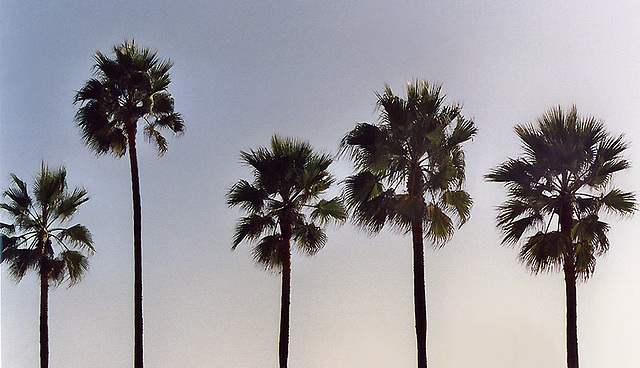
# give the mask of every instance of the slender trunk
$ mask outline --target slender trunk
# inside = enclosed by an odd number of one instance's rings
[[[134,243],[134,368],[143,368],[143,313],[142,276],[142,255],[141,232],[141,201],[139,179],[136,144],[136,131],[134,126],[128,132],[129,153],[131,174],[133,201]]]
[[[283,240],[281,254],[283,255],[282,274],[281,308],[280,332],[279,337],[279,368],[287,368],[289,337],[290,315],[290,301],[291,279],[291,259],[290,242],[292,234],[291,225],[286,221],[281,225]]]
[[[41,294],[40,309],[40,363],[41,368],[48,368],[49,364],[49,353],[48,330],[48,289],[49,289],[47,273],[41,270],[42,273],[40,277]]]
[[[566,256],[564,268],[566,293],[567,316],[567,334],[567,368],[579,368],[578,350],[577,327],[577,300],[576,285],[575,266],[573,260]]]
[[[415,324],[417,343],[417,352],[418,368],[427,368],[427,318],[426,301],[425,278],[424,248],[423,235],[422,218],[417,218],[412,221],[413,259],[414,281],[414,302]],[[414,200],[424,204],[422,189],[421,171],[419,166],[416,162],[413,168],[409,174],[408,183],[409,196]]]
[[[567,330],[566,334],[567,360],[567,368],[579,368],[578,344],[577,335],[577,303],[576,280],[575,255],[575,249],[571,235],[571,230],[573,226],[573,213],[571,205],[568,200],[563,206],[560,216],[561,226],[561,231],[566,244],[565,249],[563,270],[565,277],[566,307],[566,315],[567,319],[566,326]]]
[[[418,368],[427,368],[427,350],[426,346],[427,330],[426,292],[425,287],[424,253],[421,221],[415,219],[412,224],[414,269],[414,292],[416,332],[417,342],[417,348]]]

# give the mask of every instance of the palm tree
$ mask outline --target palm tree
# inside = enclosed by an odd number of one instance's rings
[[[631,215],[636,209],[635,195],[610,187],[613,174],[628,168],[630,163],[621,156],[627,147],[622,136],[612,137],[605,129],[602,123],[592,117],[580,117],[575,106],[566,114],[560,107],[549,110],[533,124],[516,125],[515,131],[522,143],[524,154],[516,159],[509,159],[486,175],[487,180],[502,183],[507,187],[509,199],[498,207],[498,225],[504,234],[502,242],[506,244],[515,244],[522,241],[519,258],[535,273],[563,270],[565,279],[567,311],[567,367],[578,368],[576,281],[588,279],[593,273],[597,256],[604,254],[610,246],[606,235],[610,226],[598,218],[602,211],[622,215]]]
[[[41,368],[48,367],[49,356],[48,339],[48,295],[50,286],[57,286],[66,279],[70,286],[78,282],[88,268],[88,258],[81,252],[94,253],[92,237],[89,231],[85,226],[78,224],[66,227],[79,206],[88,200],[87,192],[79,187],[70,192],[67,187],[66,172],[64,167],[52,172],[43,163],[41,172],[35,180],[30,196],[26,183],[12,174],[13,186],[4,191],[4,196],[9,200],[0,204],[0,208],[4,210],[12,220],[10,224],[0,223],[2,235],[2,262],[9,264],[9,273],[16,281],[20,281],[29,269],[36,271],[40,274],[40,363]]]
[[[456,218],[459,226],[469,217],[472,200],[468,193],[462,189],[465,178],[465,161],[461,145],[472,138],[477,132],[474,123],[461,115],[461,107],[456,105],[445,105],[440,86],[420,81],[408,83],[406,100],[396,96],[388,85],[382,94],[377,94],[380,119],[378,124],[360,123],[344,137],[341,144],[342,152],[349,154],[355,163],[357,173],[347,178],[345,190],[347,208],[351,210],[355,222],[373,233],[379,232],[387,223],[402,231],[411,232],[413,241],[415,319],[416,325],[418,367],[423,368],[427,366],[426,344],[427,326],[423,239],[427,238],[435,246],[442,246],[453,235]]]
[[[143,368],[142,269],[141,218],[141,205],[136,142],[139,121],[144,121],[143,134],[158,147],[159,156],[167,152],[167,142],[159,130],[167,129],[177,134],[184,131],[184,123],[180,114],[174,111],[174,100],[167,90],[170,83],[169,71],[173,64],[170,60],[160,60],[155,52],[125,41],[122,45],[114,46],[115,59],[111,59],[99,52],[95,54],[94,78],[89,79],[81,90],[76,93],[74,102],[81,105],[75,118],[81,130],[84,141],[97,155],[109,153],[121,158],[128,150],[130,163],[133,200],[134,244],[134,368]]]
[[[273,135],[271,142],[270,149],[262,147],[241,153],[242,162],[252,168],[254,179],[252,183],[245,180],[238,181],[227,193],[227,202],[230,207],[240,206],[248,215],[238,220],[233,241],[232,250],[243,241],[257,242],[253,249],[253,255],[256,261],[267,269],[282,272],[281,315],[279,341],[279,366],[283,368],[287,367],[288,350],[291,268],[291,246],[293,245],[305,254],[313,255],[323,247],[326,241],[326,234],[321,226],[331,221],[342,221],[347,217],[344,208],[338,197],[329,200],[321,199],[321,195],[329,189],[335,179],[326,171],[332,160],[327,154],[315,154],[308,143],[292,139],[283,139]]]

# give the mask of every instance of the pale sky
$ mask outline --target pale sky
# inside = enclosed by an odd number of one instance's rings
[[[564,282],[561,274],[532,275],[516,259],[517,249],[500,246],[500,234],[495,228],[495,207],[507,197],[503,187],[482,181],[489,169],[521,152],[512,127],[534,120],[551,107],[576,105],[581,113],[602,119],[612,134],[625,134],[632,147],[626,156],[636,165],[614,181],[617,186],[633,191],[640,189],[640,5],[635,1],[592,2],[588,1],[288,1],[256,2],[232,1],[0,1],[0,187],[7,188],[10,172],[30,182],[44,161],[52,166],[66,165],[70,187],[85,186],[91,197],[74,218],[92,230],[97,251],[85,280],[71,289],[61,286],[50,294],[50,366],[71,368],[131,366],[133,358],[133,291],[131,190],[128,160],[94,156],[83,144],[74,121],[73,95],[91,75],[92,55],[130,38],[174,61],[170,90],[186,122],[186,134],[170,141],[168,153],[162,158],[142,139],[139,144],[143,212],[145,364],[154,368],[183,367],[268,368],[277,366],[280,278],[255,266],[246,243],[230,252],[234,224],[241,212],[226,207],[224,194],[235,181],[252,175],[239,161],[239,151],[267,145],[273,133],[306,139],[317,149],[335,154],[340,138],[359,121],[376,122],[375,95],[387,82],[402,96],[406,81],[418,78],[441,83],[449,102],[460,102],[479,128],[478,136],[467,146],[468,190],[475,199],[471,219],[443,250],[426,250],[429,367],[437,368],[559,368],[565,366],[565,315]],[[411,238],[385,230],[374,238],[348,224],[330,229],[327,246],[313,258],[293,255],[290,347],[291,368],[407,368],[415,366]],[[640,277],[639,216],[630,220],[611,219],[611,252],[599,260],[592,280],[578,286],[578,330],[581,368],[637,367],[640,359]],[[38,333],[39,293],[37,277],[32,274],[16,285],[2,266],[1,363],[6,368],[36,367],[39,359]],[[351,172],[350,162],[340,161],[331,169],[340,180]]]

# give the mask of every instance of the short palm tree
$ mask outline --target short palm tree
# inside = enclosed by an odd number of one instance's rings
[[[509,159],[486,175],[487,180],[505,184],[509,199],[498,208],[498,226],[504,232],[503,244],[523,243],[518,257],[535,273],[563,270],[566,286],[567,322],[567,364],[569,368],[578,368],[576,280],[588,280],[594,270],[596,257],[605,253],[609,247],[607,235],[610,226],[599,218],[602,211],[622,215],[630,215],[636,210],[635,195],[610,186],[613,174],[629,168],[629,162],[621,156],[628,146],[622,136],[614,137],[608,133],[602,123],[592,117],[580,117],[575,106],[567,114],[560,107],[549,110],[533,124],[516,125],[515,131],[522,143],[524,154],[517,159]]]
[[[360,123],[343,138],[341,145],[343,151],[350,155],[355,163],[357,173],[345,179],[345,200],[355,222],[374,233],[379,232],[387,223],[402,231],[411,232],[413,241],[415,318],[416,324],[418,368],[427,367],[426,341],[427,325],[423,238],[428,238],[435,246],[442,246],[454,233],[456,218],[459,226],[469,217],[472,199],[463,188],[465,177],[465,163],[462,145],[477,133],[474,123],[461,115],[461,107],[456,105],[445,105],[440,86],[417,81],[408,84],[406,99],[396,96],[388,85],[378,97],[377,105],[380,110],[380,120],[378,124]]]
[[[111,154],[121,158],[128,150],[130,162],[133,200],[134,248],[134,368],[143,368],[142,270],[141,217],[141,204],[136,142],[139,121],[144,122],[143,133],[148,139],[155,144],[161,156],[167,151],[167,141],[160,132],[165,128],[177,134],[184,131],[184,123],[180,114],[174,111],[174,100],[167,90],[170,83],[169,71],[173,64],[170,60],[160,60],[155,52],[125,41],[122,45],[115,46],[113,50],[116,57],[112,59],[99,52],[95,54],[94,78],[89,79],[84,86],[76,93],[74,102],[82,105],[75,116],[85,142],[97,155]]]
[[[274,136],[271,140],[270,148],[260,148],[241,153],[242,162],[251,168],[254,176],[253,183],[241,179],[227,193],[227,202],[231,207],[239,206],[248,214],[237,222],[232,250],[243,241],[258,242],[253,249],[254,260],[265,267],[282,273],[281,312],[279,342],[279,367],[287,368],[289,332],[290,291],[291,273],[291,251],[292,245],[304,253],[312,256],[323,247],[326,241],[326,234],[321,226],[330,221],[342,221],[347,217],[344,208],[338,197],[328,200],[320,198],[330,187],[334,180],[327,170],[332,160],[327,154],[315,154],[308,143],[292,139],[284,139]]]
[[[40,277],[40,360],[42,368],[48,367],[49,356],[48,339],[48,295],[50,286],[55,286],[66,280],[72,285],[79,281],[88,268],[87,256],[83,252],[90,254],[94,252],[92,237],[89,231],[85,226],[78,224],[67,226],[78,207],[89,199],[85,190],[79,187],[70,192],[67,187],[65,168],[61,168],[56,171],[51,171],[43,164],[42,169],[34,184],[30,195],[27,184],[12,174],[13,185],[4,191],[6,201],[0,204],[0,208],[7,214],[12,222],[0,224],[2,235],[2,262],[8,264],[10,275],[19,282],[30,269],[38,272]]]

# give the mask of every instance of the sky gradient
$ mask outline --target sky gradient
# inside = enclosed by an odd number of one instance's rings
[[[516,260],[517,250],[501,246],[493,209],[507,197],[504,188],[482,180],[488,170],[521,151],[512,127],[535,120],[551,107],[577,105],[579,113],[599,117],[613,135],[623,134],[632,143],[627,155],[634,167],[615,179],[617,187],[636,192],[640,186],[640,82],[640,5],[636,2],[539,1],[373,1],[304,2],[174,1],[0,1],[0,188],[8,186],[11,172],[30,182],[43,162],[67,167],[69,186],[84,186],[91,197],[74,218],[92,231],[97,252],[83,281],[71,289],[61,286],[50,293],[50,361],[52,367],[127,367],[133,360],[133,280],[131,183],[127,158],[97,157],[82,143],[74,118],[73,95],[91,77],[94,52],[106,52],[128,38],[173,61],[171,92],[187,126],[184,136],[169,140],[169,152],[162,158],[142,139],[138,146],[142,199],[144,272],[145,363],[149,368],[276,367],[281,279],[255,265],[245,243],[230,251],[234,225],[241,211],[226,208],[224,194],[238,179],[252,175],[239,161],[240,151],[267,145],[272,134],[303,138],[320,151],[336,153],[341,137],[359,121],[376,122],[375,95],[387,83],[402,96],[407,80],[421,79],[440,82],[449,102],[459,102],[480,131],[467,146],[467,189],[476,200],[469,220],[443,249],[426,251],[429,367],[559,368],[565,366],[564,282],[561,274],[532,275]],[[289,362],[292,368],[407,368],[415,366],[411,237],[385,230],[374,238],[348,224],[329,229],[327,247],[311,258],[295,253],[292,262],[292,294]],[[611,218],[611,250],[598,263],[591,281],[578,285],[578,334],[581,368],[637,367],[640,351],[640,268],[640,218],[626,220]],[[1,366],[24,368],[37,366],[39,294],[36,275],[28,275],[16,286],[2,266],[1,295]],[[351,163],[341,159],[330,169],[339,180],[351,173]]]

